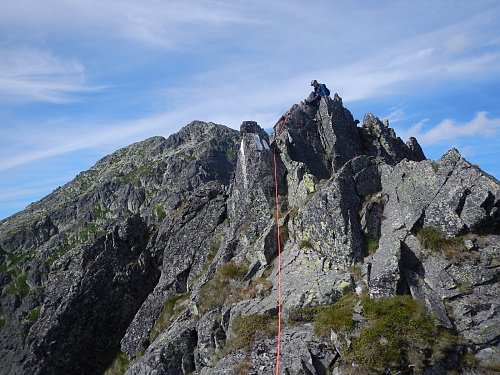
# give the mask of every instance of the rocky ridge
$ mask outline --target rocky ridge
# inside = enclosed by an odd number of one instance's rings
[[[278,122],[271,138],[256,122],[245,121],[238,132],[220,125],[195,121],[167,139],[154,137],[111,154],[61,188],[17,214],[0,222],[0,367],[5,374],[116,374],[268,374],[274,372],[276,349],[277,254],[276,231],[280,231],[282,243],[281,267],[284,321],[282,335],[282,372],[290,374],[411,373],[444,374],[452,370],[460,374],[496,373],[500,367],[499,268],[500,186],[497,180],[464,160],[455,148],[436,161],[427,160],[416,139],[404,143],[387,123],[368,113],[359,127],[338,96],[321,101],[318,108],[296,103]],[[276,147],[279,194],[279,228],[274,224],[274,151]],[[421,329],[411,330],[417,321]],[[383,315],[393,317],[385,323]]]

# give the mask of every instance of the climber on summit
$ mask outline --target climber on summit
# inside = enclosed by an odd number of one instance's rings
[[[314,87],[314,91],[311,92],[309,96],[304,102],[309,105],[315,106],[319,104],[321,97],[326,97],[330,95],[330,92],[326,85],[321,83],[318,83],[317,80],[312,80],[310,85]]]

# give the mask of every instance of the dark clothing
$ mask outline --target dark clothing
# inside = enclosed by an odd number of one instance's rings
[[[330,95],[330,91],[328,89],[325,84],[318,84],[317,88],[316,86],[314,92],[318,94],[317,95],[321,97],[325,96],[329,96]]]
[[[313,105],[317,105],[321,99],[321,97],[325,97],[330,95],[330,91],[328,89],[325,84],[318,84],[314,89],[314,90],[305,101],[307,105],[308,104]]]

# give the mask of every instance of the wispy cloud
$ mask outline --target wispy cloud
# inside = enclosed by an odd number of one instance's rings
[[[26,31],[38,34],[40,29],[44,30],[45,35],[69,30],[78,35],[92,36],[97,34],[105,40],[120,39],[137,42],[154,47],[167,48],[177,47],[189,42],[196,38],[207,35],[206,30],[210,27],[218,27],[228,24],[250,22],[240,10],[237,3],[211,0],[195,0],[191,1],[171,0],[167,2],[159,0],[146,0],[139,2],[132,0],[110,0],[106,1],[90,0],[83,1],[77,0],[50,0],[42,2],[35,0],[25,0],[18,2],[10,2],[2,6],[2,12],[0,16],[0,22],[15,28],[21,24]],[[23,30],[17,30],[17,34],[23,34]]]
[[[500,134],[500,118],[488,118],[487,112],[478,112],[471,121],[462,124],[450,119],[445,119],[436,125],[429,128],[427,125],[429,121],[425,119],[419,122],[406,131],[404,135],[405,137],[413,136],[417,138],[422,145],[430,145],[445,142],[450,142],[462,137],[470,137],[479,136],[484,138],[489,137],[498,137]]]
[[[17,145],[22,144],[26,147],[20,149],[4,148],[0,154],[0,171],[10,169],[25,164],[55,156],[63,155],[82,150],[106,146],[121,147],[130,143],[141,140],[153,133],[159,132],[169,134],[179,129],[181,124],[185,125],[183,121],[191,115],[179,109],[179,111],[163,113],[134,120],[104,124],[72,124],[75,126],[62,129],[58,127],[52,127],[48,124],[40,126],[45,134],[40,137],[41,133],[25,134],[17,134],[18,140],[15,134],[6,130],[2,131],[4,137],[11,140]]]
[[[21,49],[4,49],[0,49],[0,97],[3,102],[10,101],[36,101],[56,103],[65,103],[75,100],[75,94],[94,92],[102,90],[103,86],[90,86],[86,83],[84,67],[81,63],[75,60],[66,60],[59,58],[48,52],[39,50],[21,48]]]

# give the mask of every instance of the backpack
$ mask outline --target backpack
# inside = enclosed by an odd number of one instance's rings
[[[326,96],[330,96],[330,90],[325,86],[327,85],[323,85],[324,91],[326,95]]]

